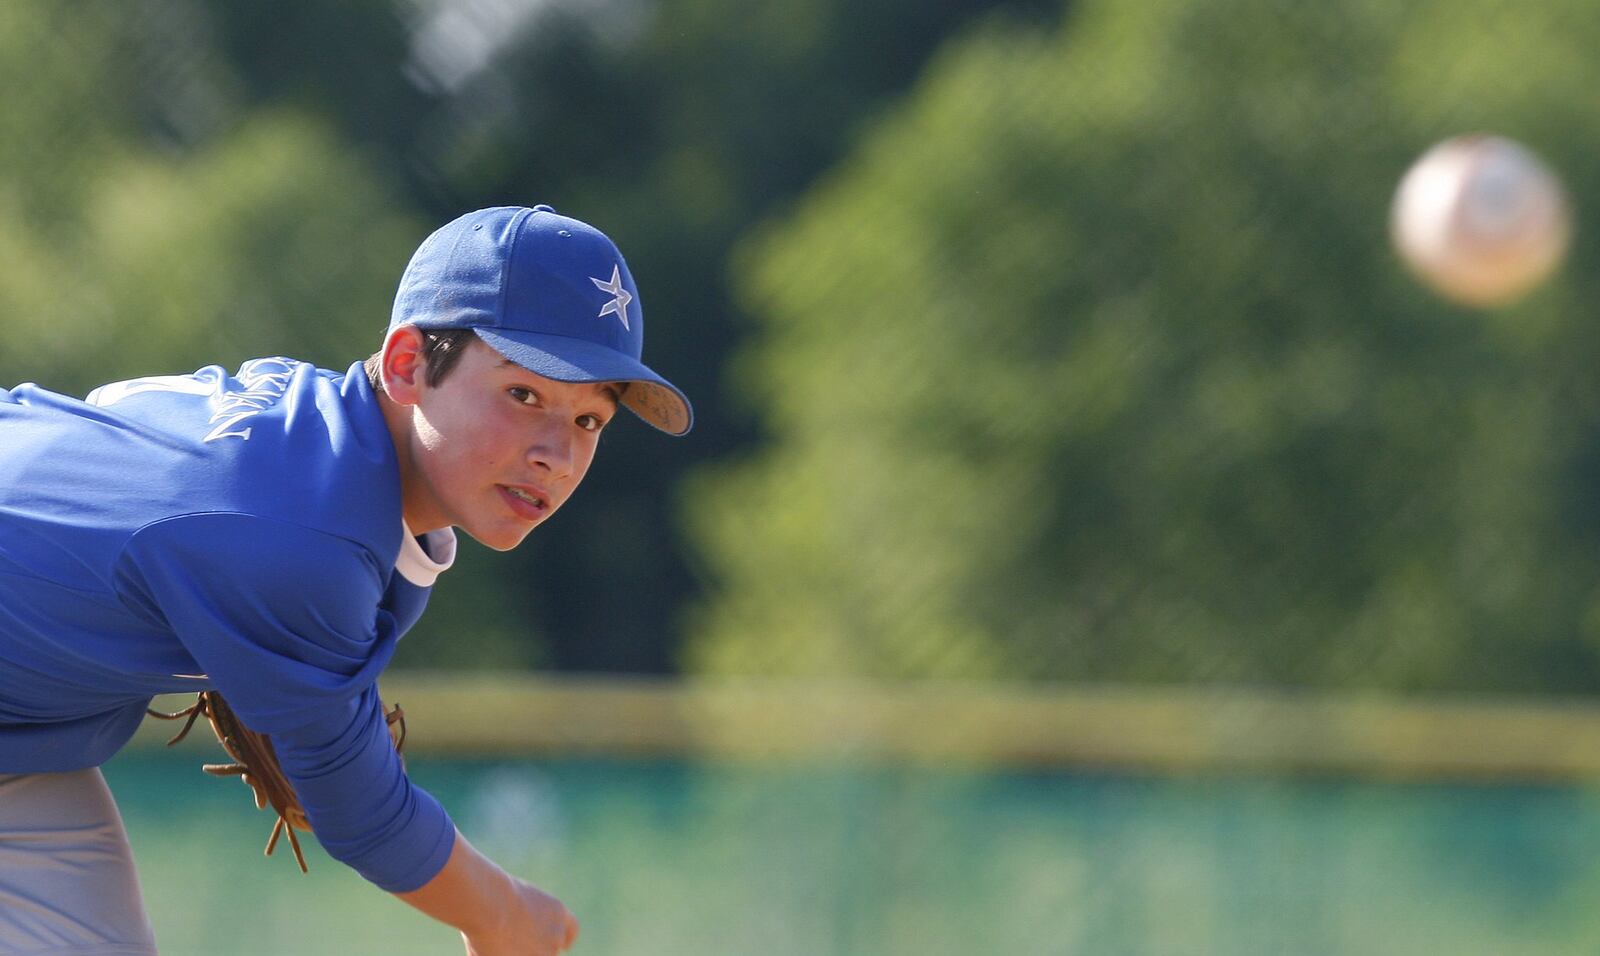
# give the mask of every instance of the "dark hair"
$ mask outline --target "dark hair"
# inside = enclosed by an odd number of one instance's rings
[[[425,381],[430,386],[437,386],[454,367],[470,340],[476,337],[471,329],[445,329],[433,331],[424,330],[423,354],[425,363]],[[382,392],[381,351],[368,357],[362,365],[375,392]]]

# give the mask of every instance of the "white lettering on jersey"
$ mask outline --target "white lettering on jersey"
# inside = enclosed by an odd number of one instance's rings
[[[112,405],[134,395],[154,391],[209,396],[212,413],[208,421],[213,427],[203,440],[208,443],[224,438],[250,439],[251,427],[237,427],[260,412],[274,405],[287,390],[297,362],[281,358],[254,359],[241,367],[236,379],[244,388],[240,390],[227,390],[220,382],[196,376],[156,376],[105,385],[92,391],[85,399],[88,403],[103,407]]]
[[[107,384],[93,390],[85,399],[88,404],[104,407],[112,405],[134,395],[152,391],[174,392],[200,396],[210,395],[215,389],[215,384],[189,376],[157,376]]]

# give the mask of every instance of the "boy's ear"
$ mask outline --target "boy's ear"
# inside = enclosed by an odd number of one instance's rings
[[[423,352],[424,340],[423,333],[414,325],[402,325],[389,332],[383,346],[380,363],[381,377],[384,391],[391,400],[402,405],[416,405],[420,399],[420,392],[424,385],[426,361]]]

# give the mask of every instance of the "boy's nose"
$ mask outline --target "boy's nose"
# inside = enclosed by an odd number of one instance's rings
[[[556,427],[543,427],[537,434],[527,453],[528,461],[537,468],[546,471],[555,477],[565,477],[570,473],[572,460],[572,440],[566,428]]]

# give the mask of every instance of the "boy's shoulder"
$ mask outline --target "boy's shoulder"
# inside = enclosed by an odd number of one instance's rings
[[[398,550],[401,533],[399,473],[394,447],[377,399],[359,363],[342,373],[282,356],[249,360],[233,373],[212,365],[189,374],[145,377],[103,385],[81,401],[32,388],[13,389],[9,399],[28,409],[12,414],[24,427],[15,431],[21,445],[10,464],[12,486],[59,501],[54,513],[66,521],[79,514],[108,532],[119,526],[129,533],[144,525],[185,514],[243,514],[301,526],[352,540],[391,558]]]

